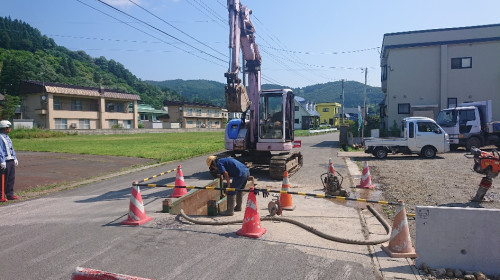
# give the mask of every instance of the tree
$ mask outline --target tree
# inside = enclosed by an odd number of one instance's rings
[[[2,103],[2,119],[10,119],[14,117],[16,108],[20,105],[20,97],[18,96],[14,96],[7,94],[6,94],[4,99]]]

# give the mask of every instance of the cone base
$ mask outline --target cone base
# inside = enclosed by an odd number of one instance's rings
[[[138,221],[130,219],[125,220],[121,222],[120,223],[120,224],[125,225],[129,225],[136,226],[141,225],[154,219],[153,218],[148,216],[147,216],[143,219]]]
[[[188,193],[187,192],[187,191],[184,193],[177,193],[177,194],[175,193],[168,196],[170,198],[178,198],[183,196]]]
[[[357,185],[356,184],[356,188],[369,189],[375,189],[376,187],[376,186],[372,184],[372,185],[367,186]]]
[[[281,206],[281,209],[284,210],[288,211],[292,211],[297,207],[294,205],[290,206]]]
[[[266,233],[266,229],[261,227],[261,230],[259,232],[255,232],[245,233],[242,228],[236,232],[237,235],[242,236],[253,238],[258,238],[262,236],[262,235]]]
[[[411,252],[404,253],[396,252],[391,251],[391,250],[388,245],[385,244],[381,246],[384,252],[385,252],[392,258],[417,258],[418,256],[413,248],[409,251]]]
[[[5,199],[0,199],[0,202],[8,202],[8,200],[4,198]]]

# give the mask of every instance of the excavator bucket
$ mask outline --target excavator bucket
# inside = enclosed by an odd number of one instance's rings
[[[243,84],[227,84],[225,88],[225,92],[226,106],[229,112],[246,112],[249,107],[251,103],[247,94],[246,89]]]

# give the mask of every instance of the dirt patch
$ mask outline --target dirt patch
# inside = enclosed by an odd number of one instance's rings
[[[368,164],[372,181],[382,193],[383,198],[388,201],[404,200],[407,214],[415,213],[416,206],[437,206],[483,208],[489,208],[500,209],[500,192],[499,177],[493,179],[493,186],[488,192],[486,196],[491,202],[476,203],[469,200],[475,195],[483,175],[477,173],[472,170],[474,160],[464,157],[465,150],[441,154],[434,159],[424,159],[417,156],[389,155],[385,160],[379,160],[367,154],[362,157],[352,157],[351,160],[362,162],[366,160]],[[408,219],[412,241],[415,242],[415,221],[412,217]],[[391,218],[391,213],[396,209],[390,209],[385,213]]]
[[[149,159],[109,156],[86,155],[45,152],[31,152],[17,151],[17,156],[20,164],[16,167],[16,173],[15,192],[23,191],[42,186],[76,182],[120,171],[129,168],[150,164],[156,161]]]

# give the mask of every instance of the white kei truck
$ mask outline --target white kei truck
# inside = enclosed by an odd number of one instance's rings
[[[370,153],[379,159],[385,159],[389,153],[395,154],[397,153],[408,154],[418,154],[424,158],[434,158],[437,153],[444,153],[450,151],[449,136],[434,120],[426,117],[407,117],[402,120],[401,131],[401,137],[373,138],[365,138],[363,142],[365,153]]]

